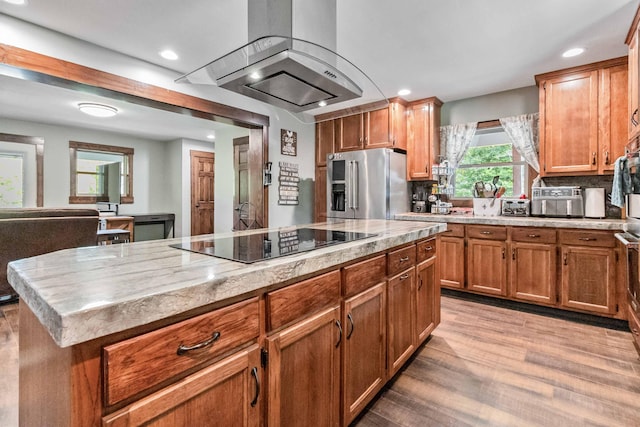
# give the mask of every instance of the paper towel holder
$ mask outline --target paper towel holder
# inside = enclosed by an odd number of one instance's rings
[[[584,188],[584,204],[585,202],[584,216],[588,218],[605,218],[605,188]]]

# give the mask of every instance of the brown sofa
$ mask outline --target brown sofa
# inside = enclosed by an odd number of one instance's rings
[[[63,249],[96,245],[99,220],[99,212],[93,209],[41,208],[25,208],[23,209],[0,209],[0,303],[11,301],[16,298],[15,292],[7,280],[7,264],[11,261]]]

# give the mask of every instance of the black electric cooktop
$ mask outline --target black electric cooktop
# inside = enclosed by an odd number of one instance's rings
[[[172,247],[193,252],[245,263],[252,263],[307,251],[375,236],[376,234],[307,228],[302,228],[297,230],[283,231],[275,231],[229,237],[222,237],[170,245]]]

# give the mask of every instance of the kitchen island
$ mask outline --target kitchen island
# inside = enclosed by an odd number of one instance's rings
[[[340,220],[306,226],[318,229],[375,234],[364,239],[249,264],[245,264],[173,248],[169,244],[213,238],[209,236],[65,250],[10,263],[7,276],[20,297],[20,425],[137,425],[154,420],[159,425],[198,425],[191,416],[217,420],[219,425],[287,425],[304,417],[321,417],[320,424],[347,425],[427,337],[439,321],[439,288],[436,282],[436,235],[447,228],[441,223],[372,220]],[[212,235],[220,238],[255,234],[256,230]],[[355,371],[363,367],[370,383]],[[287,234],[301,227],[276,230]]]

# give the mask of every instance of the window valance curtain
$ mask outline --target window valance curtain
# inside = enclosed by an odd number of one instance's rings
[[[524,159],[538,174],[533,182],[533,187],[544,186],[540,178],[539,151],[539,140],[538,136],[539,122],[539,113],[533,113],[498,119],[500,122],[505,132],[510,138],[514,147]]]
[[[477,126],[477,122],[468,123],[449,125],[440,127],[440,140],[442,149],[445,159],[449,161],[449,165],[455,169],[464,156],[475,134]]]

